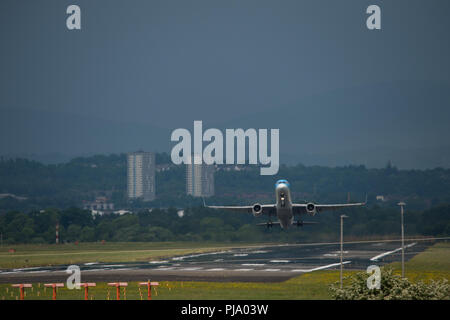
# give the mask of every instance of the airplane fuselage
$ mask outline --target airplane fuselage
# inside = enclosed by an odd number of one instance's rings
[[[275,186],[276,204],[276,214],[282,228],[288,228],[293,222],[294,217],[292,207],[292,200],[290,191],[290,187],[289,183],[285,180],[278,180]]]

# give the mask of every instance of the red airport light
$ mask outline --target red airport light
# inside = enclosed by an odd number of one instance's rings
[[[13,284],[10,286],[17,288],[21,289],[20,290],[20,300],[24,300],[24,288],[31,288],[32,286],[32,284]]]
[[[64,287],[64,283],[52,283],[48,284],[44,284],[45,287],[52,287],[53,291],[52,298],[52,300],[56,300],[57,288],[62,287]]]
[[[108,283],[108,286],[115,286],[116,288],[116,300],[120,300],[120,287],[127,287],[128,285],[128,283],[126,282],[119,282],[115,283]]]
[[[148,300],[151,300],[151,287],[154,286],[159,286],[159,282],[150,282],[150,280],[146,282],[141,282],[140,281],[139,286],[145,286],[143,285],[147,286],[148,290]]]
[[[80,286],[85,288],[85,300],[88,300],[88,288],[91,287],[95,287],[96,285],[96,283],[79,283]]]

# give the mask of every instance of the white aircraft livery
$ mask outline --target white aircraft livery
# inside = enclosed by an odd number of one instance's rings
[[[270,227],[274,225],[279,225],[285,229],[292,225],[302,226],[305,224],[312,224],[316,222],[307,222],[299,220],[294,221],[294,215],[308,214],[313,216],[318,212],[329,210],[336,210],[351,207],[364,206],[367,201],[359,203],[333,204],[326,204],[304,203],[292,203],[292,200],[290,192],[290,183],[286,180],[282,179],[277,181],[275,185],[275,189],[276,203],[263,205],[257,203],[252,206],[205,206],[209,208],[216,209],[235,211],[246,213],[252,213],[255,217],[263,215],[267,215],[269,217],[269,222],[258,224]],[[279,220],[275,222],[270,221],[270,216],[276,216]]]

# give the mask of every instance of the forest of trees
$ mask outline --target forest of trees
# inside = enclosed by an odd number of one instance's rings
[[[144,210],[123,215],[115,215],[93,216],[90,211],[74,208],[62,210],[50,209],[25,213],[14,211],[10,211],[0,214],[0,231],[4,243],[55,243],[55,226],[59,222],[60,238],[62,242],[122,241],[255,241],[288,241],[292,242],[307,241],[339,241],[339,212],[330,212],[319,214],[314,217],[301,217],[308,221],[317,221],[318,224],[301,227],[293,227],[287,230],[282,230],[278,227],[268,228],[254,225],[259,222],[265,222],[264,218],[255,218],[251,215],[237,214],[212,210],[201,207],[186,208],[182,217],[178,216],[177,209],[162,209]],[[398,238],[400,230],[400,215],[398,209],[373,207],[347,210],[346,214],[350,217],[345,221],[345,233],[347,238],[361,238],[387,236]],[[450,235],[450,206],[440,206],[426,211],[406,211],[405,216],[406,236],[441,236]]]
[[[284,231],[254,226],[259,222],[265,222],[264,218],[209,210],[202,207],[202,200],[185,195],[185,167],[170,165],[169,170],[156,172],[157,199],[151,203],[138,202],[129,203],[126,198],[126,158],[124,154],[77,158],[67,163],[55,165],[47,165],[24,159],[0,159],[0,207],[0,232],[5,243],[53,243],[55,239],[55,224],[59,222],[62,241],[176,241],[274,241],[337,240],[339,227],[339,215],[343,212],[327,212],[302,219],[316,221],[317,225]],[[407,202],[405,218],[407,235],[450,235],[450,170],[439,168],[431,170],[400,170],[390,164],[382,169],[369,169],[362,166],[350,166],[333,168],[316,166],[307,167],[300,164],[296,166],[281,166],[277,176],[261,176],[257,167],[247,166],[238,171],[219,167],[215,175],[216,196],[205,200],[210,204],[237,204],[270,203],[274,202],[273,185],[278,178],[285,178],[290,180],[292,195],[296,202],[315,201],[324,203],[345,202],[349,193],[352,201],[363,200],[366,193],[370,196],[367,208],[347,210],[346,231],[347,235],[357,237],[398,235],[400,218],[397,202],[401,200]],[[135,213],[120,216],[116,215],[93,216],[89,211],[80,209],[83,200],[93,200],[97,196],[106,196],[114,202],[116,208],[126,208]],[[156,156],[157,165],[171,164],[169,156],[163,153]],[[376,201],[376,195],[384,195],[386,201]],[[184,215],[181,219],[177,214],[178,209],[184,209]]]

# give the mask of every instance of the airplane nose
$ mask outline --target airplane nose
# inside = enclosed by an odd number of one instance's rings
[[[282,183],[281,183],[277,185],[277,191],[278,191],[282,192],[287,193],[288,187],[286,184]]]

